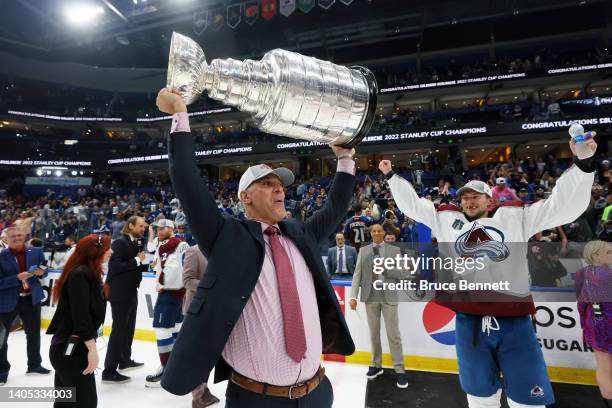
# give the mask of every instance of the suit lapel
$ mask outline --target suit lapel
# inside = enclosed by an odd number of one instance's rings
[[[372,286],[373,281],[372,280],[373,261],[374,255],[373,251],[373,247],[371,244],[364,248],[364,255],[365,257],[363,265],[366,267],[362,274],[362,281],[368,289]],[[369,289],[368,292],[369,294]]]
[[[338,262],[338,251],[337,247],[333,247],[335,248],[332,248],[332,255],[331,253],[332,258],[331,263],[332,261],[332,266],[334,267],[334,271],[331,272],[334,273],[335,273],[335,269],[339,268],[338,267],[337,260]]]
[[[16,257],[7,247],[5,255],[5,259],[10,263],[15,271],[17,271],[16,274],[18,274],[23,271],[19,271],[19,265]]]
[[[279,227],[282,233],[292,240],[304,258],[305,261],[317,283],[322,288],[327,288],[327,282],[320,273],[320,269],[311,251],[306,243],[306,238],[301,231],[297,231],[294,224],[293,226],[291,222],[279,221]]]
[[[264,249],[265,251],[265,244],[263,236],[262,228],[260,223],[256,221],[250,220],[246,220],[244,221],[246,224],[248,229],[251,234],[259,243],[263,251]]]

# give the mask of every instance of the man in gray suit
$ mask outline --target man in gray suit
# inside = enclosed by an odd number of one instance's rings
[[[183,284],[186,290],[183,307],[185,314],[197,290],[197,287],[206,269],[208,262],[197,245],[190,247],[185,251],[183,277]],[[196,389],[192,391],[192,408],[204,408],[219,402],[218,398],[210,393],[206,383],[202,383]]]
[[[375,224],[370,227],[373,243],[360,248],[352,283],[350,306],[353,311],[357,309],[357,298],[361,288],[361,295],[360,299],[365,305],[372,346],[373,362],[366,375],[369,379],[373,379],[383,374],[382,363],[382,349],[380,337],[381,313],[385,321],[386,331],[394,367],[397,374],[397,387],[407,389],[408,383],[404,367],[403,352],[398,319],[398,295],[397,291],[374,289],[373,285],[376,280],[382,280],[382,282],[397,283],[409,277],[409,272],[396,269],[385,270],[380,274],[374,273],[374,258],[394,258],[402,253],[399,248],[384,242],[385,231],[381,225]]]
[[[335,238],[336,240],[337,246],[329,249],[326,263],[327,271],[330,276],[336,275],[345,276],[353,275],[357,257],[357,252],[355,248],[349,245],[345,245],[345,239],[343,233],[338,233]]]

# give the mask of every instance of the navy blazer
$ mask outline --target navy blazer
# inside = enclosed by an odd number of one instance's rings
[[[175,191],[182,205],[190,227],[202,252],[208,260],[208,265],[187,312],[161,381],[162,387],[173,394],[182,395],[189,393],[208,378],[211,371],[215,366],[215,382],[226,380],[231,374],[230,368],[221,355],[231,332],[242,312],[259,278],[265,254],[265,245],[260,222],[248,220],[240,220],[221,216],[214,198],[200,178],[194,155],[193,137],[190,133],[176,132],[169,136],[169,151],[170,173]],[[319,243],[333,233],[335,228],[345,216],[350,203],[355,182],[355,176],[341,172],[336,174],[325,205],[305,222],[295,219],[278,223],[281,232],[294,242],[312,273],[315,287],[322,333],[323,353],[351,355],[355,348],[335,293],[330,285],[319,249]]]
[[[12,253],[8,247],[0,252],[0,313],[7,313],[13,311],[17,304],[22,283],[17,279],[17,275],[21,272],[16,258]],[[45,260],[43,251],[36,247],[26,246],[26,272],[33,266],[37,266],[43,264]],[[37,304],[41,302],[45,296],[42,289],[40,279],[47,276],[47,272],[41,277],[33,276],[27,281],[30,287],[32,303]]]
[[[352,275],[354,273],[356,262],[357,256],[357,252],[355,248],[349,245],[345,245],[344,247],[345,251],[345,265],[348,273]],[[326,263],[328,273],[331,275],[336,274],[338,252],[337,251],[337,246],[329,248]]]

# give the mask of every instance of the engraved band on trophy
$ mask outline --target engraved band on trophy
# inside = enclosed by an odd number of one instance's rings
[[[378,88],[373,74],[368,69],[361,67],[349,68],[277,48],[266,53],[260,61],[225,59],[215,59],[208,64],[204,52],[199,45],[189,38],[173,32],[171,43],[166,87],[180,89],[186,104],[192,103],[206,90],[209,97],[253,115],[260,129],[268,133],[348,147],[356,146],[368,132],[375,118]]]

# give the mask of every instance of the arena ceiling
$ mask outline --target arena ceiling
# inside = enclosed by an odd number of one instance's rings
[[[68,61],[97,66],[118,67],[166,68],[169,42],[173,30],[195,38],[204,48],[209,57],[232,57],[237,58],[258,57],[268,50],[281,47],[341,63],[389,58],[394,56],[488,43],[492,33],[498,42],[575,31],[606,28],[612,19],[611,2],[604,0],[489,0],[485,1],[357,0],[337,0],[327,11],[317,4],[307,13],[297,10],[287,17],[277,14],[268,21],[260,16],[252,25],[245,22],[245,1],[226,0],[4,0],[0,17],[0,51],[48,61]],[[225,10],[240,3],[242,7],[241,22],[234,28],[228,27]],[[99,13],[90,21],[81,21],[85,15],[77,7],[83,4],[91,6]],[[213,22],[216,14],[226,16],[218,25]],[[73,18],[71,23],[67,18],[67,12]]]

